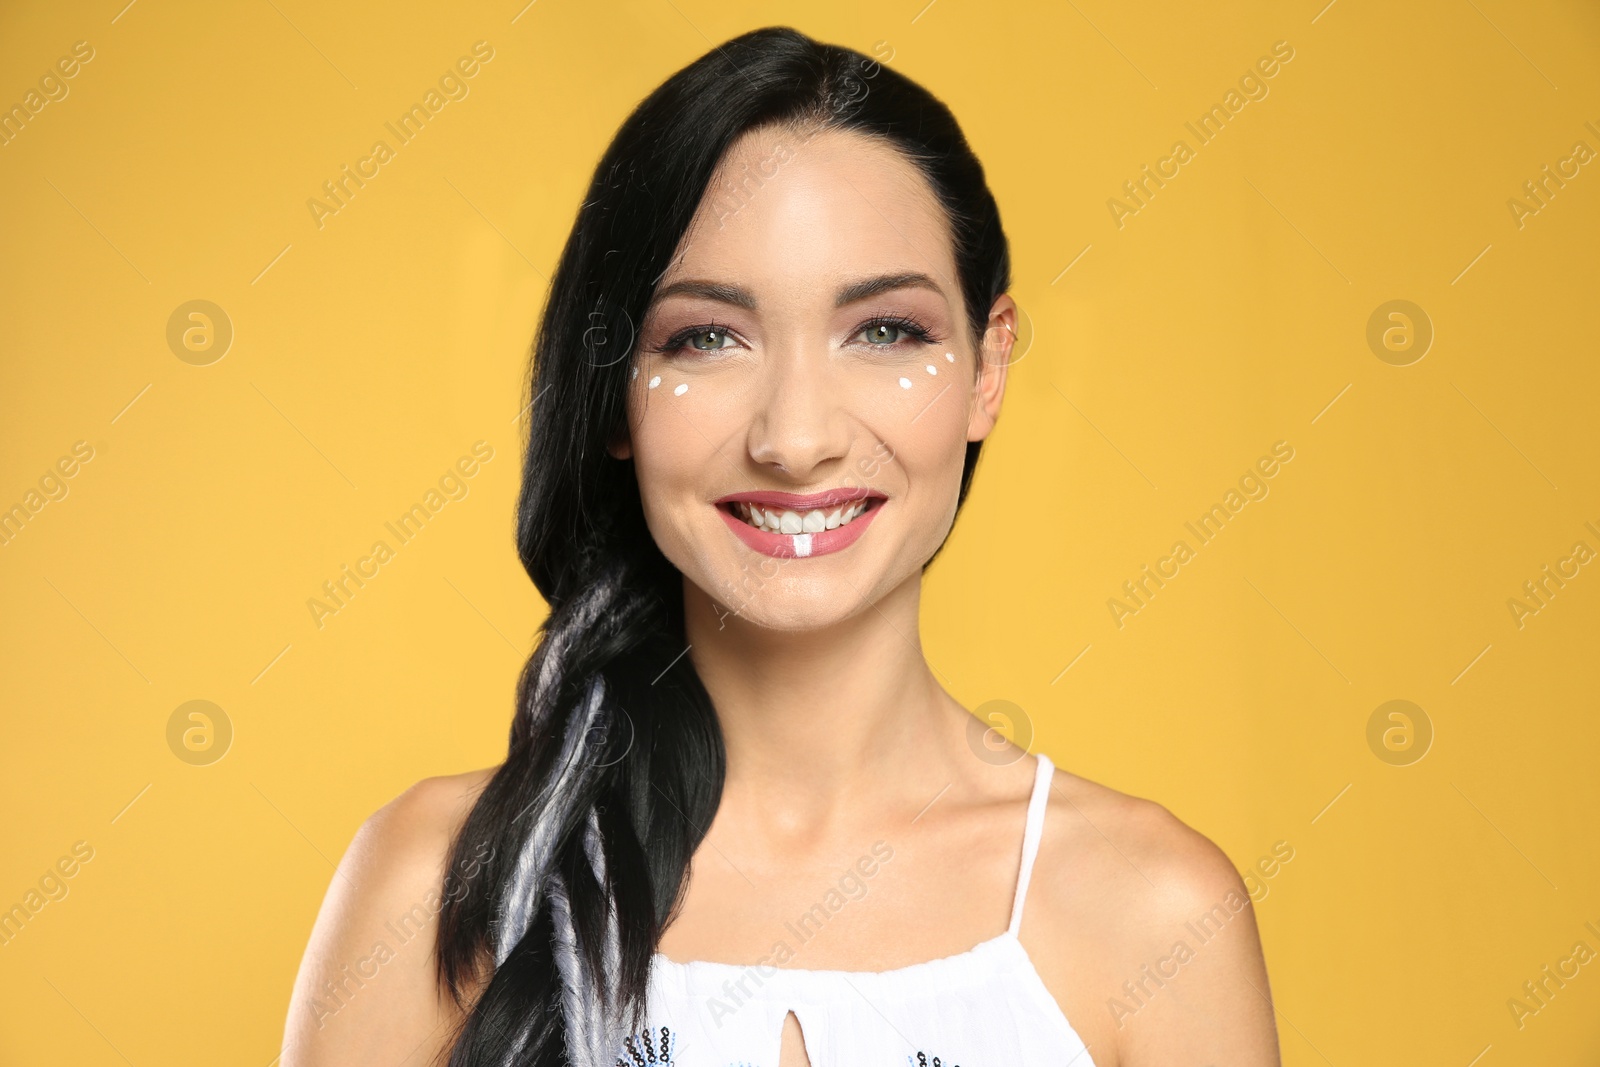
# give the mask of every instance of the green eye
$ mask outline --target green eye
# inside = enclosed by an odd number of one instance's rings
[[[705,324],[680,330],[654,349],[666,356],[686,352],[714,353],[737,345],[730,328],[715,324]]]
[[[934,341],[931,332],[910,318],[894,316],[874,319],[863,326],[857,336],[865,338],[870,347],[896,347],[908,341],[914,341],[926,344]]]
[[[727,338],[727,334],[723,331],[716,329],[705,329],[688,336],[685,340],[692,348],[702,351],[713,351],[727,346],[723,343]],[[701,344],[703,340],[711,343]]]

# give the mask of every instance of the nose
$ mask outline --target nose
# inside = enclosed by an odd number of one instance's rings
[[[829,465],[847,458],[851,443],[851,422],[842,383],[827,357],[797,344],[772,351],[764,362],[756,407],[748,430],[747,449],[752,461],[783,472],[802,484],[826,475]]]

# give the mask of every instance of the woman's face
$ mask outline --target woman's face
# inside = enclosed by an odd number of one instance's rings
[[[954,522],[967,442],[987,436],[998,414],[1016,316],[1009,295],[996,300],[979,350],[961,298],[947,218],[922,174],[893,147],[863,134],[835,131],[810,134],[770,128],[749,132],[728,151],[637,332],[629,378],[628,437],[611,445],[614,457],[633,458],[648,526],[664,555],[720,609],[761,627],[794,630],[826,626],[853,614],[919,574]]]

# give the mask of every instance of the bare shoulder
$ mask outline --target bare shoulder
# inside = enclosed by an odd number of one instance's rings
[[[1158,803],[1121,792],[1058,768],[1055,774],[1021,936],[1048,987],[1092,1051],[1096,1067],[1141,1067],[1145,1064],[1232,1064],[1274,1067],[1280,1062],[1270,993],[1250,892],[1230,859],[1216,844]]]
[[[422,779],[391,800],[366,820],[352,841],[347,858],[353,858],[360,864],[397,873],[414,867],[422,860],[433,860],[438,870],[425,870],[430,877],[437,872],[442,878],[444,853],[479,795],[497,768],[484,768],[463,773]]]
[[[1144,885],[1153,892],[1150,903],[1191,903],[1221,896],[1235,889],[1245,894],[1244,882],[1226,854],[1207,837],[1191,827],[1159,803],[1115,790],[1057,767],[1053,778],[1040,862],[1059,864],[1085,860],[1083,846],[1091,847],[1097,869],[1103,865],[1102,876]]]
[[[370,1061],[417,1067],[434,1062],[459,1020],[459,1011],[437,987],[433,959],[438,916],[450,844],[495,768],[420,780],[366,819],[350,843],[330,883],[302,959],[289,1006],[281,1065],[291,1067]]]

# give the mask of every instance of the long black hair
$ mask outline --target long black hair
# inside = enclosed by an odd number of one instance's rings
[[[625,426],[631,340],[729,145],[755,127],[853,131],[885,140],[918,166],[947,214],[967,317],[979,355],[990,308],[1011,283],[1007,242],[984,173],[948,108],[924,88],[859,52],[818,42],[789,27],[768,27],[730,39],[677,72],[635,107],[598,164],[557,266],[532,350],[531,414],[515,528],[521,561],[550,608],[539,643],[521,673],[506,760],[487,783],[452,845],[447,877],[437,940],[437,976],[463,1010],[468,988],[488,979],[454,1039],[449,1065],[612,1065],[643,1016],[652,956],[687,884],[687,868],[718,807],[726,765],[716,709],[685,651],[681,573],[661,554],[646,525],[632,462],[613,458],[605,448]],[[964,503],[982,442],[968,442],[958,501]]]

